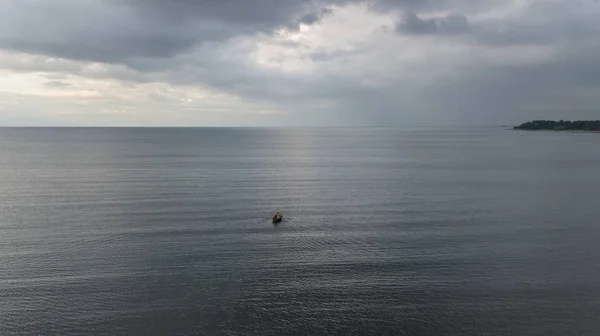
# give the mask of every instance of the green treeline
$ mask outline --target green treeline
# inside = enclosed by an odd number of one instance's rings
[[[514,127],[514,129],[527,130],[559,130],[592,131],[600,131],[600,120],[588,121],[566,121],[562,120],[558,121],[546,120],[537,120],[533,121],[530,121]]]

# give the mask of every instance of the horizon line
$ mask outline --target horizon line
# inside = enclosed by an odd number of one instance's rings
[[[298,125],[294,126],[290,125],[274,126],[226,126],[204,125],[199,125],[195,126],[191,125],[155,125],[151,126],[135,125],[126,126],[112,125],[97,126],[89,125],[0,125],[0,129],[15,128],[179,128],[183,129],[188,128],[253,128],[281,129],[298,128],[425,128],[429,127],[448,128],[464,128],[487,127],[512,127],[516,125],[502,124],[483,124],[481,125],[393,125],[395,126],[387,125]]]

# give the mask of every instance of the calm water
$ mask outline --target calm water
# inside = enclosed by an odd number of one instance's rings
[[[501,129],[417,128],[344,128],[332,129],[0,129],[0,334],[53,335],[90,334],[129,335],[310,335],[323,334],[432,335],[598,335],[600,331],[600,135],[546,132],[520,132]],[[289,219],[275,227],[268,218],[279,209]]]

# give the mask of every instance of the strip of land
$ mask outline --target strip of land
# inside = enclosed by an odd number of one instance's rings
[[[534,120],[514,127],[514,129],[523,130],[545,130],[568,131],[600,131],[600,120],[596,120],[582,121],[579,120],[575,121],[566,121],[562,120],[558,121],[548,120]]]

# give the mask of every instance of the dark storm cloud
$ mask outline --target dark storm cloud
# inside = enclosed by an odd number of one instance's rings
[[[441,2],[423,0],[414,2],[415,8],[425,8],[429,10],[451,10],[453,14],[443,15],[423,15],[417,13],[407,6],[391,8],[401,8],[396,29],[398,33],[407,35],[418,34],[424,35],[463,34],[477,43],[484,45],[546,45],[558,42],[577,43],[596,37],[600,32],[600,24],[597,24],[597,11],[586,12],[585,8],[598,3],[594,0],[575,0],[571,1],[559,0],[530,1],[523,4],[520,15],[508,13],[502,17],[496,18],[480,19],[472,21],[464,14],[495,10],[511,3],[511,1],[501,2],[482,1],[472,2],[464,0]],[[399,4],[393,0],[381,0],[385,3]]]
[[[322,19],[324,15],[330,14],[333,12],[331,9],[325,8],[317,12],[312,12],[304,15],[299,21],[303,24],[310,25],[314,24],[318,22]]]
[[[191,47],[195,39],[190,31],[186,31],[186,23],[174,24],[148,17],[143,17],[141,13],[122,6],[111,5],[101,1],[92,2],[88,1],[63,0],[37,1],[30,2],[10,0],[0,15],[0,48],[45,55],[56,56],[64,58],[105,62],[111,63],[134,57],[167,57]],[[206,24],[201,36],[206,39],[215,36],[216,30]]]
[[[376,0],[371,5],[371,9],[384,13],[403,11],[425,12],[448,11],[453,11],[460,10],[464,13],[478,12],[499,4],[504,3],[497,0]]]
[[[279,28],[297,29],[300,24],[313,24],[331,12],[325,5],[345,2],[340,0],[317,2],[306,0],[286,0],[282,1],[262,0],[198,0],[194,1],[178,0],[169,1],[149,0],[101,0],[97,1],[59,0],[33,1],[6,0],[0,15],[0,48],[72,59],[117,63],[124,63],[133,58],[168,58],[206,42],[221,41],[240,35],[250,35],[259,32],[267,33]]]
[[[451,34],[464,33],[469,30],[469,22],[465,15],[459,13],[455,13],[439,17],[427,18],[422,18],[413,12],[406,12],[403,19],[397,26],[397,30],[402,33],[411,34]]]

